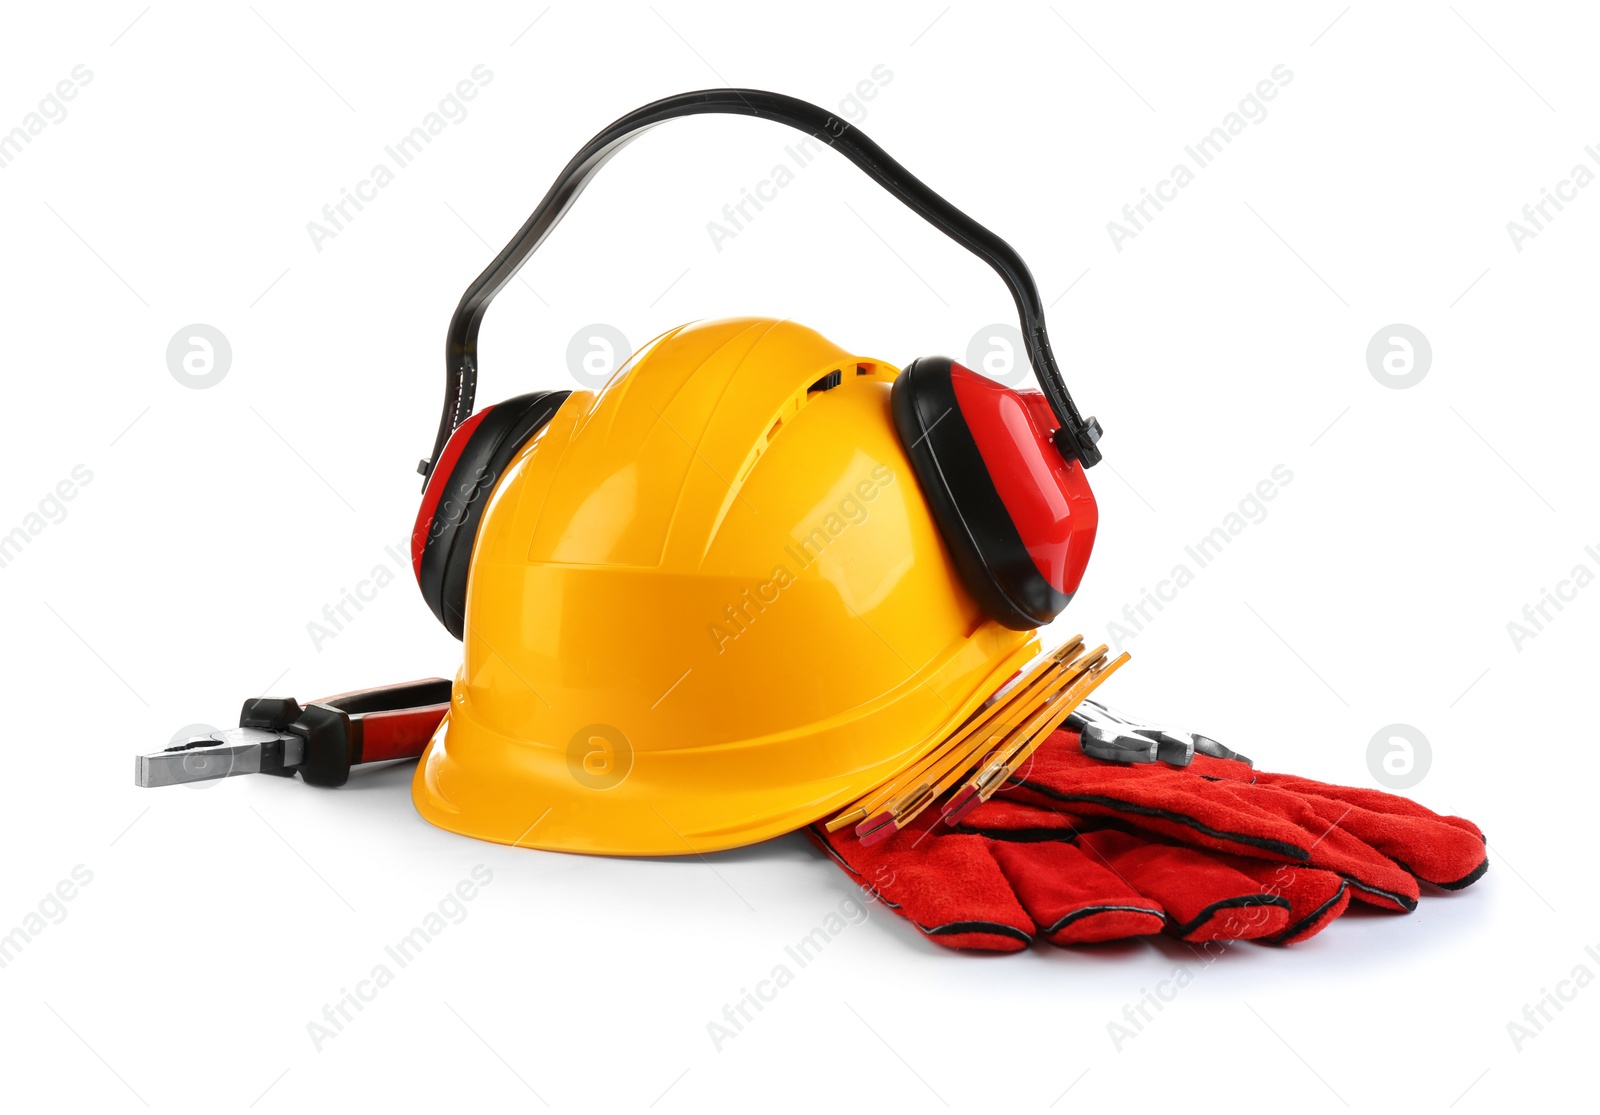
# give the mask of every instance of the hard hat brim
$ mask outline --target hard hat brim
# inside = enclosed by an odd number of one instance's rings
[[[731,745],[633,753],[614,757],[611,770],[588,770],[565,742],[554,747],[500,732],[472,717],[470,709],[457,700],[422,756],[413,781],[413,800],[420,814],[433,825],[463,835],[508,845],[587,854],[657,856],[699,854],[744,846],[792,832],[833,813],[874,788],[948,737],[1039,649],[1036,637],[987,623],[936,669],[852,718],[783,735]],[[841,751],[871,760],[842,768],[835,760]],[[901,749],[883,743],[898,738],[907,740]]]

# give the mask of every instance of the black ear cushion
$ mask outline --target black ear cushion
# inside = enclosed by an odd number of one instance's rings
[[[516,396],[492,407],[471,435],[446,482],[447,498],[452,502],[450,515],[437,515],[424,543],[419,572],[420,588],[431,611],[458,640],[463,637],[465,597],[472,550],[481,517],[502,472],[527,441],[551,419],[569,395],[570,391],[545,391]]]
[[[950,358],[932,357],[915,359],[896,379],[891,394],[891,410],[897,433],[912,462],[917,478],[965,586],[989,616],[1011,630],[1030,630],[1052,621],[1071,600],[1049,583],[1034,562],[997,491],[953,391]]]

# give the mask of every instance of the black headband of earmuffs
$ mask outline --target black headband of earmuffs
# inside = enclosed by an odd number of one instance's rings
[[[812,104],[785,95],[750,89],[709,89],[664,98],[624,115],[591,139],[564,168],[528,220],[464,294],[452,318],[447,339],[447,392],[432,454],[418,468],[426,478],[455,428],[472,414],[477,380],[477,336],[489,303],[556,226],[591,179],[609,159],[644,131],[670,119],[708,113],[747,115],[786,124],[833,147],[924,219],[990,265],[1001,276],[1016,303],[1030,362],[1040,386],[1060,424],[1053,441],[1064,456],[1090,467],[1102,458],[1097,446],[1102,430],[1096,419],[1081,417],[1065,385],[1049,345],[1040,294],[1023,260],[1007,243],[938,195],[848,122]]]

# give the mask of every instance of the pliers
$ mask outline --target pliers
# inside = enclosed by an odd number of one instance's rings
[[[171,746],[136,756],[135,784],[142,787],[155,787],[257,773],[292,777],[298,772],[308,784],[331,787],[343,785],[357,764],[419,757],[451,705],[451,681],[434,678],[335,695],[301,705],[291,698],[254,698],[244,701],[238,727],[190,737]]]

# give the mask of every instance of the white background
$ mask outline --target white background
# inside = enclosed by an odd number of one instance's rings
[[[7,344],[0,534],[20,525],[78,464],[93,477],[0,573],[9,718],[0,813],[0,933],[20,923],[80,864],[93,878],[0,974],[0,1094],[9,1108],[229,1110],[596,1108],[1080,1107],[1497,1110],[1587,1088],[1600,993],[1586,987],[1518,1051],[1506,1026],[1580,964],[1600,975],[1600,913],[1593,891],[1594,667],[1600,588],[1586,589],[1520,648],[1506,626],[1600,544],[1593,494],[1595,240],[1600,188],[1587,188],[1518,252],[1505,227],[1600,143],[1592,14],[1568,6],[1263,4],[1202,13],[1184,6],[751,4],[390,6],[133,4],[9,7],[0,30],[0,131],[16,126],[80,63],[93,78],[0,173],[0,294]],[[480,844],[430,828],[412,810],[404,765],[326,793],[267,777],[151,792],[131,786],[131,757],[194,722],[230,725],[244,696],[324,693],[454,670],[457,652],[386,549],[408,536],[438,409],[445,325],[456,300],[583,141],[622,112],[670,92],[727,83],[776,89],[841,109],[927,181],[1009,239],[1034,267],[1073,391],[1105,425],[1101,540],[1081,594],[1057,626],[1098,637],[1279,463],[1294,474],[1267,512],[1125,645],[1135,659],[1106,693],[1114,704],[1211,733],[1271,768],[1367,786],[1372,734],[1397,721],[1426,735],[1433,761],[1412,795],[1484,826],[1493,867],[1481,885],[1403,916],[1352,915],[1295,949],[1235,948],[1207,967],[1173,941],[985,959],[938,949],[884,910],[851,927],[720,1052],[706,1027],[854,890],[798,836],[698,861],[594,860]],[[487,318],[480,401],[570,383],[564,352],[580,327],[608,322],[638,343],[684,320],[744,313],[792,316],[859,351],[899,363],[929,352],[963,355],[974,334],[1012,317],[996,278],[829,154],[718,252],[705,225],[776,164],[793,135],[764,123],[718,117],[658,128],[613,163]],[[480,63],[494,75],[455,123],[319,253],[305,228]],[[481,863],[494,877],[454,924],[319,1053],[306,1027]],[[1281,63],[1294,75],[1269,108],[1119,253],[1105,228]],[[234,353],[222,383],[194,391],[168,373],[167,342],[193,322],[220,328]],[[1422,383],[1395,391],[1368,372],[1367,342],[1393,322],[1420,328],[1434,353]],[[343,632],[315,647],[306,624],[379,565],[395,577]],[[1106,1025],[1181,965],[1195,978],[1138,1037],[1115,1047]],[[840,103],[880,65],[892,76],[860,110]]]

